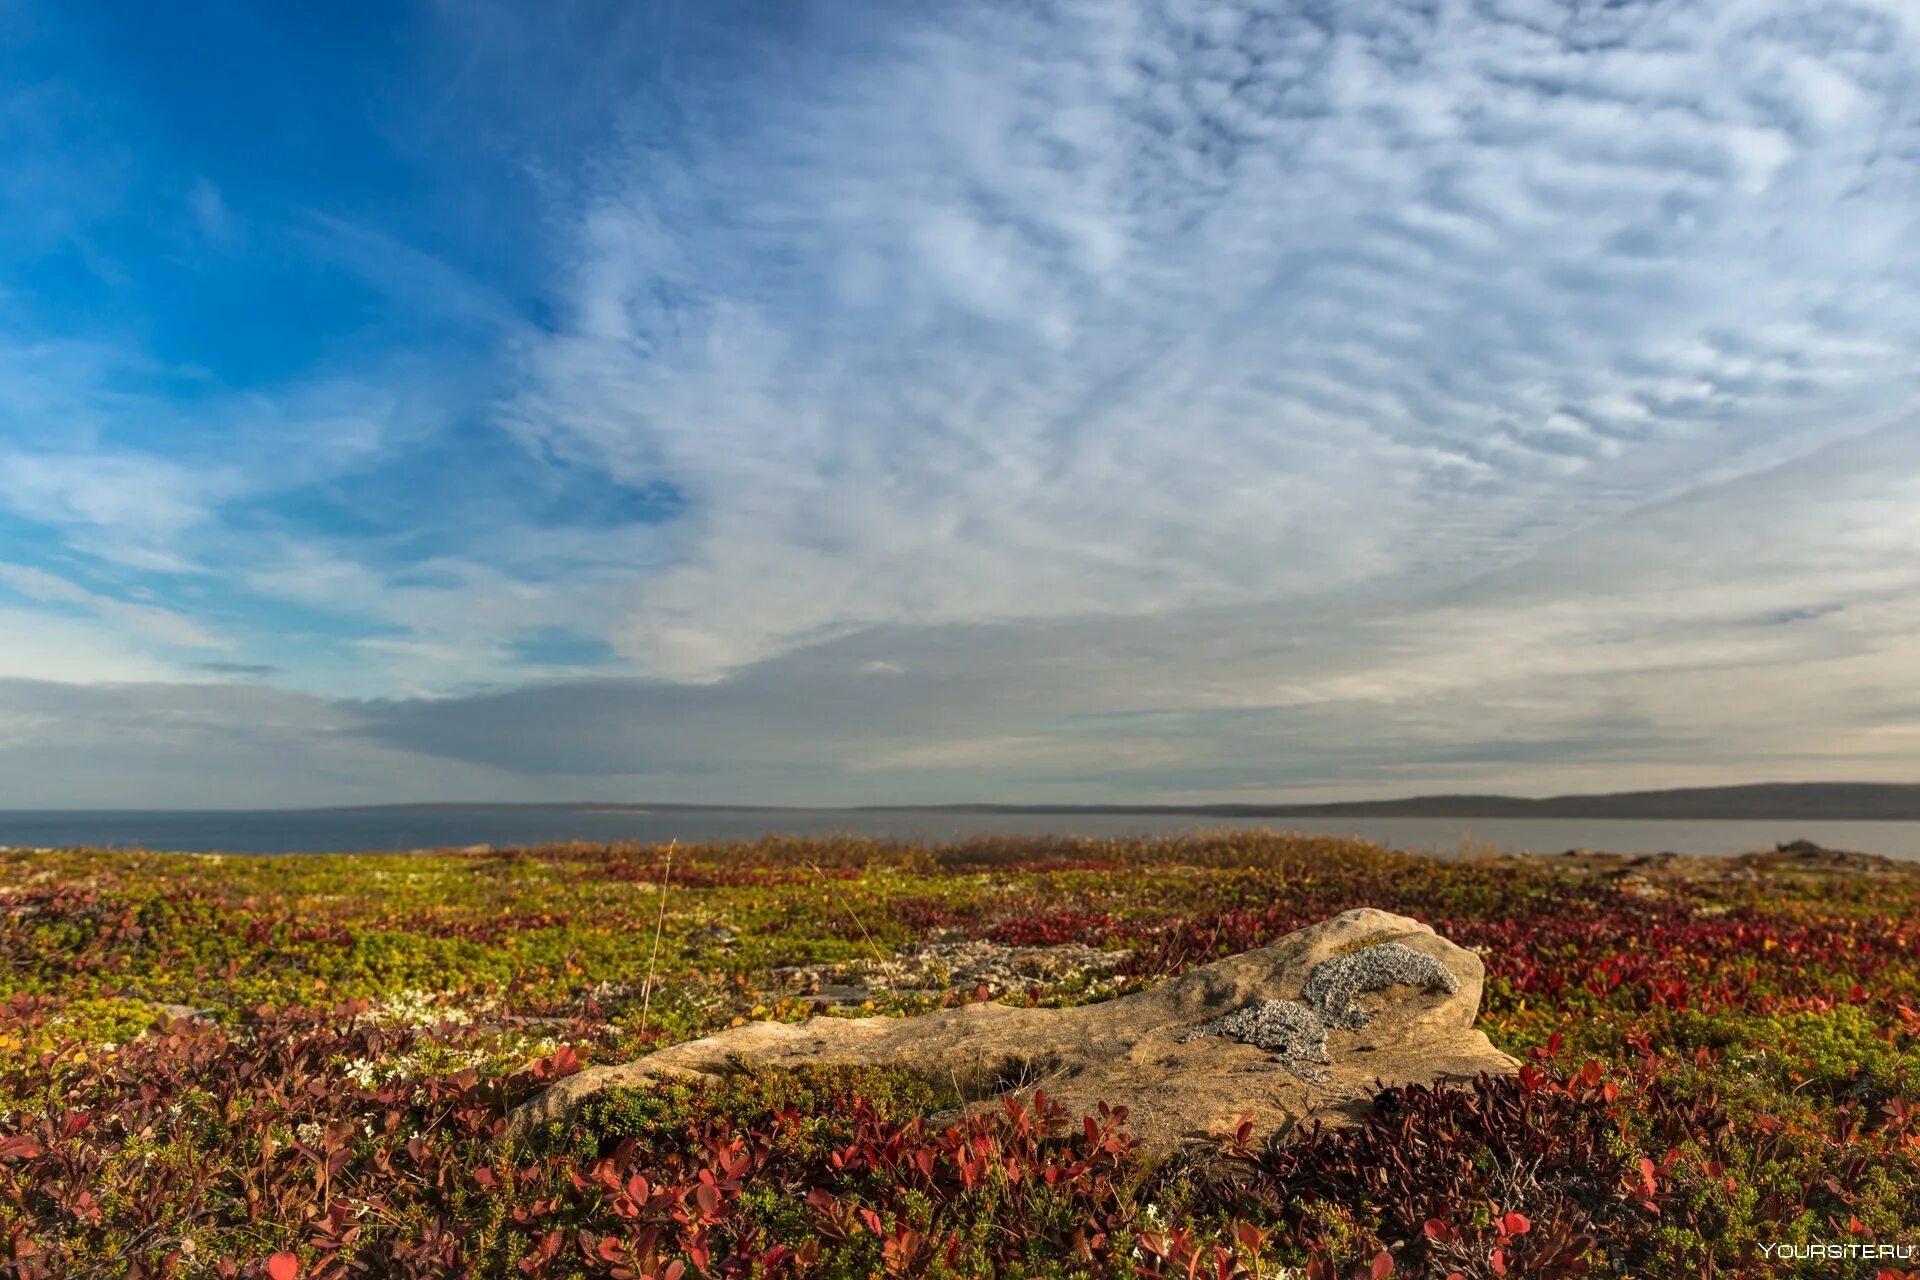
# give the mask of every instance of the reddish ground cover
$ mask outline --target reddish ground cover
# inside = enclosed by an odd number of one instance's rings
[[[1332,841],[1216,833],[1173,842],[994,841],[931,851],[842,840],[678,851],[670,882],[663,850],[574,848],[461,856],[246,859],[92,853],[0,854],[0,1270],[20,1277],[133,1276],[1249,1276],[1896,1275],[1916,1262],[1794,1259],[1796,1250],[1920,1244],[1920,881],[1908,876],[1706,876],[1620,884],[1538,868],[1434,862]],[[1126,951],[1117,973],[1068,974],[1020,989],[881,992],[846,1012],[899,1013],[978,998],[1065,1003],[1109,997],[1361,904],[1413,915],[1487,958],[1485,1029],[1527,1069],[1468,1089],[1387,1091],[1356,1129],[1223,1134],[1214,1159],[1150,1169],[1135,1154],[1123,1112],[1070,1117],[1044,1101],[949,1125],[924,1119],[953,1101],[889,1072],[745,1073],[721,1089],[613,1093],[524,1150],[494,1143],[505,1111],[557,1075],[755,1017],[804,1018],[822,1007],[779,970],[887,955],[933,936],[978,936],[1021,947],[1072,942]]]

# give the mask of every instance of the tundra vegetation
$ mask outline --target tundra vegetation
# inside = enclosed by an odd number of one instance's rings
[[[1920,878],[1896,874],[1693,873],[1617,879],[1508,860],[1437,860],[1331,839],[1229,831],[1155,841],[987,839],[931,848],[842,838],[677,849],[651,847],[563,847],[461,854],[257,858],[88,851],[0,852],[0,1273],[21,1277],[611,1277],[896,1276],[1519,1277],[1833,1274],[1831,1261],[1782,1262],[1774,1245],[1915,1242],[1920,1206]],[[610,1091],[521,1145],[498,1141],[507,1112],[562,1075],[756,1019],[911,1014],[977,1000],[1061,1006],[1115,997],[1360,905],[1413,916],[1484,957],[1489,981],[1480,1026],[1524,1068],[1460,1088],[1384,1090],[1360,1125],[1269,1133],[1229,1127],[1212,1147],[1157,1164],[1140,1158],[1123,1110],[1067,1115],[1043,1097],[964,1114],[935,1086],[885,1070],[742,1070],[721,1083]]]

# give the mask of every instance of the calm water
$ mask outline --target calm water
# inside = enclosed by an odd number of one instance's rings
[[[753,839],[766,835],[851,833],[939,842],[980,834],[1074,834],[1100,837],[1256,827],[1358,837],[1400,849],[1453,851],[1469,838],[1510,850],[1553,852],[1575,847],[1614,851],[1675,851],[1707,855],[1743,852],[1802,837],[1833,848],[1920,859],[1920,822],[1860,822],[1353,818],[1325,820],[1302,818],[1203,818],[1184,815],[962,814],[909,810],[870,812],[851,810],[682,810],[634,812],[582,809],[455,808],[413,810],[0,812],[0,845],[32,847],[123,847],[170,851],[289,853],[533,844],[569,840],[685,843]]]

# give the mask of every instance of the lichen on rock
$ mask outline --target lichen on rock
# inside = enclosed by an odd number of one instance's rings
[[[1327,1026],[1315,1010],[1294,1000],[1274,999],[1242,1008],[1196,1027],[1181,1037],[1183,1043],[1206,1037],[1225,1037],[1272,1052],[1282,1065],[1307,1079],[1317,1079],[1322,1075],[1313,1065],[1329,1062],[1326,1041]]]
[[[1184,1042],[1205,1037],[1231,1038],[1272,1052],[1280,1065],[1311,1081],[1323,1081],[1327,1075],[1316,1067],[1329,1062],[1326,1036],[1329,1029],[1356,1030],[1366,1025],[1372,1016],[1352,1002],[1357,994],[1403,985],[1454,995],[1461,989],[1458,978],[1436,959],[1393,941],[1338,953],[1314,966],[1305,981],[1300,1000],[1274,999],[1247,1006],[1199,1025],[1181,1037]]]
[[[1457,978],[1432,956],[1417,952],[1397,942],[1388,942],[1336,955],[1314,967],[1303,987],[1301,999],[1329,1027],[1353,1030],[1365,1025],[1370,1016],[1352,1003],[1354,996],[1401,984],[1453,995],[1460,988]]]

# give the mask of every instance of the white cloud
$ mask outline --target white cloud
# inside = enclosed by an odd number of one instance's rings
[[[232,468],[195,469],[152,455],[129,451],[33,452],[0,449],[0,503],[29,519],[56,526],[75,527],[116,558],[157,568],[177,568],[183,563],[172,548],[182,534],[212,521],[216,501],[239,487],[242,479]]]
[[[27,342],[0,332],[0,510],[53,529],[84,555],[159,572],[188,572],[200,568],[207,545],[223,537],[224,509],[238,501],[261,498],[373,468],[395,452],[430,436],[445,420],[445,400],[435,394],[436,379],[403,367],[317,376],[264,393],[223,389],[201,370],[166,366],[117,345]],[[192,384],[199,394],[181,401],[169,394],[169,385]]]
[[[80,683],[166,680],[178,677],[178,670],[143,653],[112,628],[93,621],[52,616],[42,610],[0,606],[0,677]],[[24,805],[32,798],[30,793],[18,794],[13,802]]]
[[[251,591],[255,604],[294,601],[324,606],[350,619],[408,611],[384,604],[391,577],[354,556],[380,557],[389,548],[302,529],[303,543],[279,524],[272,508],[287,495],[335,484],[351,509],[353,481],[432,441],[455,405],[451,373],[423,371],[402,358],[377,371],[322,374],[263,392],[223,389],[202,371],[165,367],[112,345],[11,343],[0,338],[0,515],[33,524],[58,541],[63,559],[125,586],[96,592],[15,564],[0,581],[35,599],[85,608],[116,626],[132,644],[230,648],[218,624],[201,616],[208,585]],[[443,592],[436,608],[413,611],[449,634],[458,628],[459,601]],[[144,573],[164,578],[165,604],[136,580]],[[182,402],[165,389],[185,381],[198,393]],[[354,676],[362,682],[378,678],[364,663]]]
[[[0,584],[30,599],[49,603],[81,606],[135,640],[147,640],[174,646],[223,649],[231,647],[228,641],[216,635],[190,617],[168,609],[96,593],[68,579],[34,567],[0,562]],[[0,663],[0,675],[26,675],[32,672],[11,670]]]
[[[508,416],[527,442],[632,481],[666,477],[693,497],[674,566],[633,590],[624,646],[655,673],[698,680],[861,625],[1114,616],[1297,600],[1331,590],[1429,584],[1523,559],[1548,539],[1652,500],[1766,467],[1881,422],[1911,402],[1919,324],[1915,152],[1894,146],[1915,90],[1916,31],[1899,8],[1836,9],[1816,19],[1791,5],[1629,6],[1618,11],[1361,3],[1321,15],[1257,4],[1111,3],[894,13],[854,50],[798,49],[713,90],[751,97],[729,135],[693,138],[684,168],[640,146],[608,157],[572,225],[567,326],[526,351],[533,379]]]

